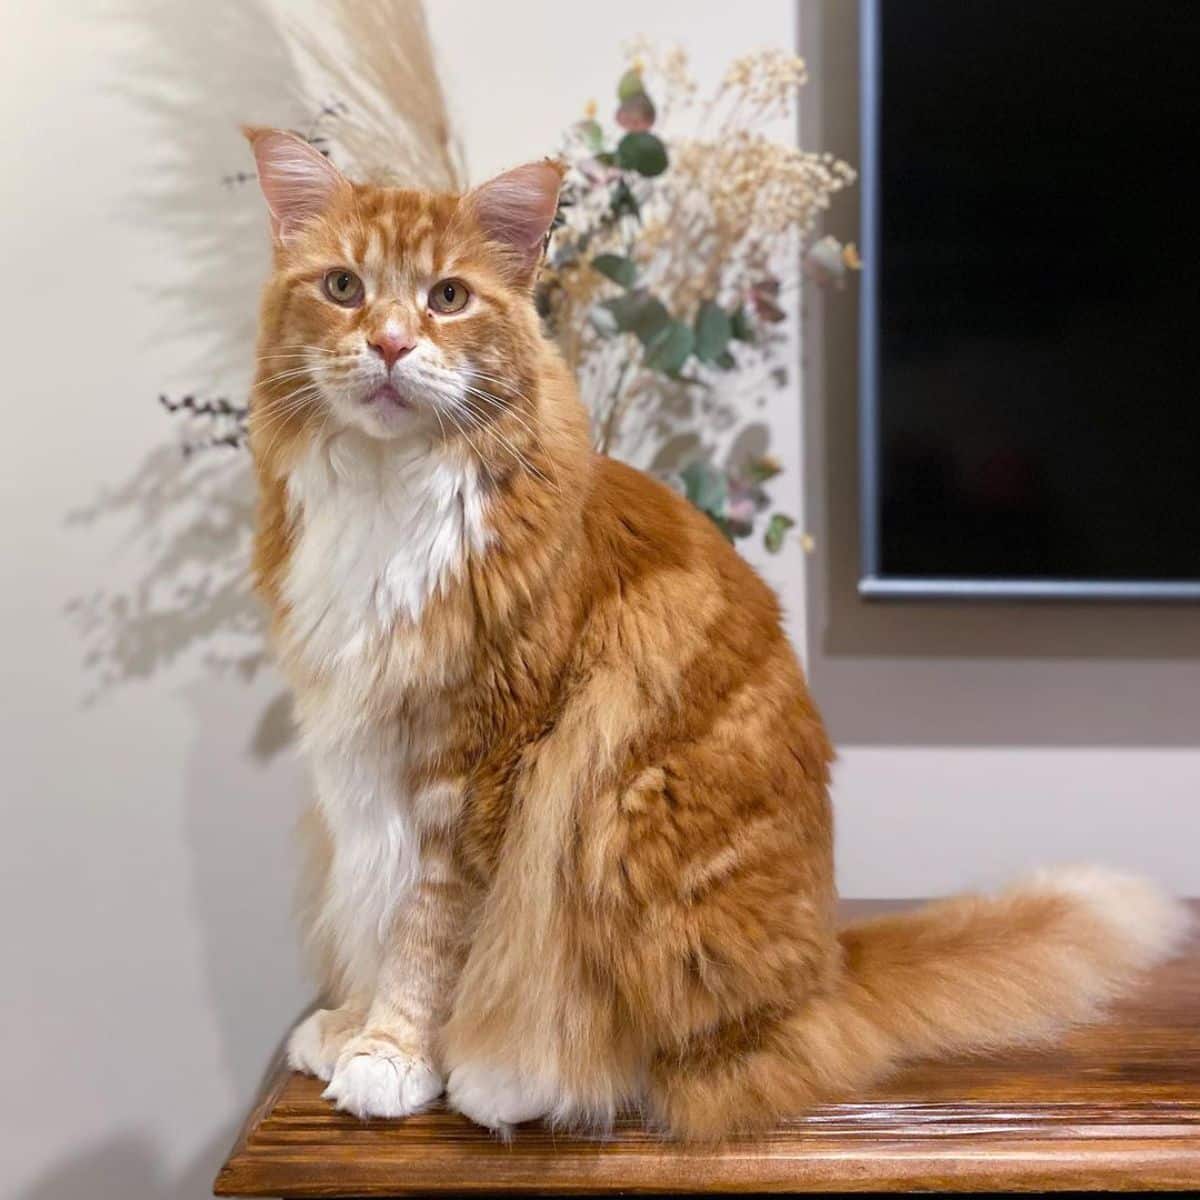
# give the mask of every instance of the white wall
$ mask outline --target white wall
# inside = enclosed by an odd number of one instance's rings
[[[917,895],[950,891],[983,879],[1003,878],[1040,862],[1097,860],[1144,870],[1182,893],[1200,892],[1200,718],[1200,615],[1193,606],[1043,604],[865,603],[857,597],[857,524],[855,312],[847,297],[813,298],[806,332],[807,507],[818,550],[809,561],[809,669],[814,691],[841,752],[836,778],[840,885],[848,895]],[[852,161],[858,160],[857,4],[837,0],[800,0],[801,38],[818,84],[807,96],[803,133]],[[828,227],[846,239],[856,236],[857,214],[845,207],[832,213]]]
[[[0,5],[0,123],[7,162],[0,176],[0,322],[5,380],[5,463],[0,475],[0,648],[5,673],[0,695],[3,831],[0,835],[0,1059],[5,1064],[0,1135],[0,1195],[28,1200],[188,1200],[205,1195],[275,1043],[307,1001],[288,912],[292,873],[291,827],[307,790],[302,770],[285,755],[265,762],[251,750],[278,685],[268,670],[249,681],[205,665],[204,653],[238,654],[245,641],[208,640],[180,654],[180,645],[205,629],[214,607],[209,597],[144,582],[180,544],[196,580],[245,500],[239,479],[181,477],[154,399],[159,390],[245,381],[258,280],[265,262],[262,215],[251,193],[223,189],[220,176],[249,162],[235,126],[240,119],[301,124],[309,110],[292,92],[297,76],[272,18],[274,0],[4,0]],[[475,176],[545,151],[591,96],[609,104],[623,39],[639,32],[686,41],[707,80],[735,52],[794,40],[791,0],[751,0],[737,9],[687,0],[611,0],[598,8],[520,0],[435,0],[429,5]],[[163,538],[161,490],[197,487],[184,542]],[[798,419],[796,405],[777,414],[777,449],[793,468],[784,486],[797,489]],[[771,563],[797,614],[803,599],[795,560]],[[99,596],[98,627],[86,635],[64,606]],[[279,4],[290,12],[309,12],[316,3]],[[101,660],[85,665],[87,648],[100,645]]]

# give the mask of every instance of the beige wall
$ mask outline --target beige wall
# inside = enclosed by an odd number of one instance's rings
[[[235,125],[242,119],[300,125],[310,110],[292,94],[296,77],[271,14],[305,15],[317,0],[0,0],[0,128],[7,161],[0,175],[0,308],[5,433],[0,512],[0,748],[6,773],[0,791],[0,1059],[5,1064],[0,1132],[0,1196],[36,1200],[192,1200],[204,1196],[274,1044],[308,1000],[288,912],[294,862],[289,831],[308,788],[302,769],[286,755],[265,761],[253,751],[278,683],[267,670],[250,682],[208,666],[205,653],[241,654],[246,639],[209,639],[201,649],[179,652],[187,632],[201,633],[215,608],[209,597],[146,584],[164,547],[182,546],[201,578],[219,530],[202,524],[236,518],[244,497],[237,477],[219,478],[170,511],[194,528],[177,544],[161,520],[160,493],[181,479],[154,396],[161,390],[245,382],[257,284],[265,264],[265,225],[253,193],[223,189],[220,176],[249,164]],[[596,8],[534,0],[432,0],[429,7],[475,176],[545,152],[591,96],[609,104],[622,41],[640,31],[686,41],[709,81],[730,54],[794,38],[791,0],[748,0],[730,23],[725,5],[611,0]],[[100,624],[120,636],[101,662],[84,664],[88,640],[64,606],[101,593]],[[794,392],[774,414],[776,448],[791,466],[781,502],[798,503],[798,402]],[[799,562],[773,560],[774,578],[800,616]]]
[[[842,753],[836,778],[840,884],[847,894],[919,894],[952,890],[981,878],[1000,878],[1040,862],[1089,859],[1136,867],[1187,893],[1200,890],[1200,718],[1200,615],[1194,606],[1042,604],[865,603],[857,598],[856,317],[849,304],[813,298],[807,333],[806,409],[808,512],[819,550],[809,561],[809,666],[814,690]],[[804,114],[806,134],[857,161],[857,5],[849,0],[801,0],[801,39],[817,80]],[[831,217],[830,228],[844,237],[856,236],[857,215],[843,208]]]

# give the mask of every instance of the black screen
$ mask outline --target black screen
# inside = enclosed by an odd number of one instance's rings
[[[877,325],[877,562],[882,577],[1124,581],[1200,579],[1200,0],[877,0],[879,91],[877,138]]]

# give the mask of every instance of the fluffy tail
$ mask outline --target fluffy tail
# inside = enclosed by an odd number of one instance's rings
[[[1168,957],[1184,938],[1189,924],[1187,909],[1142,880],[1102,869],[1082,867],[1043,872],[995,897],[959,897],[853,926],[840,933],[845,968],[838,985],[760,1030],[753,1047],[704,1071],[690,1070],[657,1080],[656,1108],[677,1136],[709,1138],[770,1124],[824,1099],[850,1097],[907,1060],[1047,1042],[1069,1026],[1097,1018],[1104,1004],[1129,987],[1139,972]]]

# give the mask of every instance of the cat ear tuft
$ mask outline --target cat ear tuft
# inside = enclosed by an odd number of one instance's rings
[[[563,163],[548,159],[540,162],[526,164],[505,172],[471,191],[467,198],[473,216],[488,238],[505,246],[514,252],[519,272],[524,276],[529,276],[539,260],[544,242],[557,210],[558,196],[565,170]]]
[[[273,236],[277,242],[283,242],[302,225],[323,212],[339,190],[350,187],[349,183],[325,156],[298,135],[278,129],[244,126],[242,131],[249,141],[256,160],[259,181],[270,215]]]

